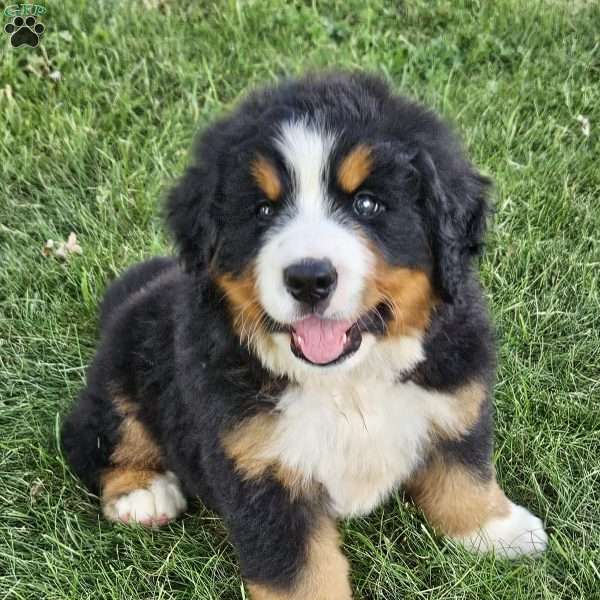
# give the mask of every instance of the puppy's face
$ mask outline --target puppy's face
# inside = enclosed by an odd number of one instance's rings
[[[379,346],[401,338],[419,338],[427,326],[435,296],[445,292],[435,278],[442,265],[435,249],[440,226],[431,217],[428,197],[438,174],[429,156],[419,156],[418,136],[395,133],[385,120],[399,115],[373,113],[372,117],[354,121],[335,109],[328,113],[320,109],[270,110],[265,99],[267,117],[239,137],[236,145],[220,155],[213,170],[212,199],[205,207],[212,228],[200,234],[212,237],[207,259],[210,278],[224,294],[230,309],[234,330],[274,372],[290,374],[317,370],[346,370],[357,366]],[[316,104],[329,89],[306,85]],[[361,96],[361,88],[354,82],[348,90]],[[174,195],[171,206],[180,211],[180,203]],[[419,123],[408,123],[409,127],[418,130]],[[171,211],[171,222],[179,213]]]

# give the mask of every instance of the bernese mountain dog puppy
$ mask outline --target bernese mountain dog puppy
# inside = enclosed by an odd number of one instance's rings
[[[155,258],[133,267],[109,287],[101,309],[101,339],[83,391],[62,430],[63,449],[73,469],[99,498],[108,520],[152,526],[166,523],[185,511],[187,499],[198,498],[222,517],[237,553],[247,588],[254,600],[339,600],[352,598],[348,564],[340,549],[336,520],[369,513],[400,487],[410,494],[435,529],[477,552],[494,551],[507,557],[541,552],[548,542],[540,520],[505,496],[497,483],[492,462],[492,396],[495,356],[493,332],[473,263],[481,249],[486,225],[488,182],[465,157],[452,131],[431,112],[394,93],[378,77],[353,73],[330,73],[304,77],[253,93],[239,107],[202,133],[191,164],[168,198],[166,216],[178,248],[178,258]]]

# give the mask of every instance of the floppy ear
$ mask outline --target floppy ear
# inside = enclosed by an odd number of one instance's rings
[[[438,290],[443,300],[450,302],[460,301],[461,288],[469,276],[472,259],[482,252],[487,216],[489,211],[487,199],[491,181],[477,172],[466,160],[458,156],[438,156],[438,164],[427,150],[421,149],[416,158],[422,177],[423,208],[426,222],[429,229],[435,264],[434,275]]]
[[[210,167],[191,166],[187,168],[185,173],[168,195],[166,206],[166,216],[167,224],[173,235],[185,270],[189,272],[202,271],[207,267],[212,257],[216,245],[217,233],[216,225],[211,214],[211,207],[216,187],[216,171]]]

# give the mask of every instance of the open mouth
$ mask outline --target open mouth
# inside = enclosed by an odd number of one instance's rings
[[[324,319],[315,315],[311,315],[293,324],[291,332],[291,351],[297,357],[311,364],[321,366],[329,366],[343,361],[358,350],[362,341],[362,334],[358,323],[347,320]]]

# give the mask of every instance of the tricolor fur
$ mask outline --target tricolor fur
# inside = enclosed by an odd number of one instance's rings
[[[492,330],[472,262],[480,252],[486,227],[488,181],[469,163],[448,127],[430,112],[396,95],[378,78],[359,74],[331,74],[292,81],[256,93],[200,136],[192,164],[169,196],[166,216],[179,250],[179,259],[157,258],[133,267],[109,288],[102,306],[101,339],[79,400],[63,429],[63,446],[74,469],[100,497],[108,519],[161,525],[186,509],[186,498],[198,497],[222,516],[239,557],[242,574],[254,599],[350,599],[348,563],[340,551],[335,519],[366,514],[402,486],[411,494],[435,528],[471,548],[513,556],[543,551],[547,540],[540,520],[507,499],[497,484],[491,460],[493,442],[491,401],[495,356]]]

